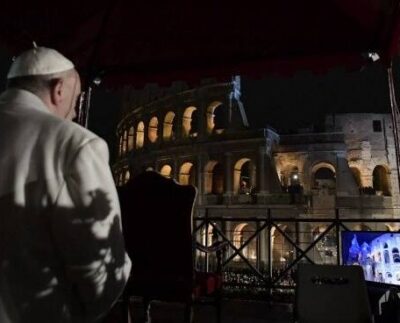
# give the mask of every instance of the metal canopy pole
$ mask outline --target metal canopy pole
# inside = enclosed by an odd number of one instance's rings
[[[399,151],[400,153],[399,138],[399,112],[397,104],[395,90],[394,85],[393,72],[392,61],[390,65],[387,70],[388,76],[388,82],[390,98],[391,113],[392,121],[392,126],[393,130],[394,140],[396,159],[396,163],[398,182],[398,187],[400,191],[400,156]]]
[[[82,113],[80,123],[83,127],[88,128],[89,116],[90,109],[91,105],[91,101],[92,89],[93,89],[92,84],[89,84],[85,92],[83,105],[82,109]]]
[[[81,93],[81,95],[79,99],[79,105],[77,113],[78,115],[77,120],[80,125],[88,129],[89,114],[91,102],[92,86],[90,83],[89,85],[85,91]]]
[[[96,58],[101,49],[102,42],[105,38],[106,30],[107,26],[116,7],[119,1],[112,1],[109,5],[104,11],[104,13],[100,27],[96,36],[90,57],[88,61],[88,67],[86,76],[86,80],[88,81],[86,90],[85,91],[83,101],[79,108],[78,115],[78,123],[84,127],[88,129],[89,114],[91,103],[91,98],[93,87],[99,85],[101,81],[100,77],[102,73],[99,73],[99,69],[96,66]]]

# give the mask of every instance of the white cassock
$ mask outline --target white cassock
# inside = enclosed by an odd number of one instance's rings
[[[122,292],[130,272],[131,264],[125,252],[121,230],[120,209],[115,187],[108,163],[108,149],[104,141],[94,134],[76,124],[52,115],[41,100],[33,94],[25,90],[9,89],[0,96],[0,323],[39,322],[95,322],[107,312]]]

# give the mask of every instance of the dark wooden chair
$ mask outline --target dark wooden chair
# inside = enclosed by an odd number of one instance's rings
[[[194,269],[194,250],[196,246],[193,237],[193,223],[192,214],[196,193],[195,187],[181,185],[153,171],[149,171],[140,174],[133,178],[123,187],[119,191],[122,213],[122,223],[127,251],[132,261],[132,273],[125,294],[126,299],[132,296],[139,296],[143,298],[145,311],[152,300],[179,302],[185,304],[184,316],[187,323],[192,321],[192,306],[195,300],[202,296],[213,296],[217,304],[218,322],[220,317],[220,292],[222,280],[220,274],[197,273]],[[198,246],[204,252],[219,252],[222,246],[216,246],[208,247]]]

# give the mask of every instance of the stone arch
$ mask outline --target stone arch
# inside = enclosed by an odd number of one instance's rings
[[[172,167],[168,164],[163,165],[160,169],[160,174],[168,178],[172,178]]]
[[[386,231],[400,231],[400,224],[398,223],[385,223],[384,226]]]
[[[314,188],[322,188],[335,189],[336,187],[336,171],[335,167],[331,164],[327,162],[319,162],[312,167],[312,183]]]
[[[352,173],[354,179],[359,189],[360,188],[363,186],[362,183],[362,179],[360,170],[356,167],[352,166],[350,169]]]
[[[136,137],[136,148],[142,148],[144,144],[144,127],[145,129],[144,122],[142,121],[140,121],[137,126]]]
[[[371,227],[363,223],[358,223],[352,226],[352,230],[359,231],[372,231]]]
[[[122,186],[124,183],[123,184],[124,178],[124,174],[122,170],[121,170],[118,176],[118,186]]]
[[[167,112],[164,118],[163,131],[163,140],[165,141],[169,141],[173,140],[175,136],[174,131],[175,117],[175,113],[172,111],[168,111],[170,112]]]
[[[386,196],[391,196],[391,191],[390,187],[389,174],[387,167],[386,167],[382,165],[377,165],[374,169],[372,174],[373,180],[373,187],[377,193]]]
[[[120,139],[120,155],[124,155],[127,151],[128,145],[128,130],[126,129],[125,128],[122,132]]]
[[[250,223],[239,223],[235,228],[233,234],[233,243],[236,248],[240,248],[249,238],[256,230],[255,226]],[[251,261],[255,261],[257,257],[257,243],[256,238],[253,238],[247,246],[242,249],[242,255]],[[237,255],[234,260],[238,261],[242,259]]]
[[[193,111],[191,118],[191,124],[190,128],[189,137],[190,137],[194,138],[198,136],[199,130],[199,110],[197,109]]]
[[[286,238],[274,227],[271,230],[272,257],[273,265],[275,268],[279,268],[286,267],[288,263],[290,263],[294,258],[294,248]],[[282,224],[278,224],[279,228],[287,234],[291,238],[294,240],[294,228],[290,225]]]
[[[179,183],[183,185],[191,185],[195,186],[195,170],[194,166],[192,162],[186,162],[181,165],[179,173]]]
[[[362,222],[356,223],[350,223],[346,224],[347,227],[352,230],[357,231],[390,231],[390,227],[387,224],[383,223],[369,222],[367,221],[366,223]]]
[[[158,118],[155,116],[150,119],[148,130],[148,136],[149,140],[151,143],[155,143],[157,141],[158,135]]]
[[[224,174],[222,164],[217,161],[213,160],[208,162],[205,167],[204,189],[206,194],[223,194],[224,190]]]
[[[123,154],[123,133],[119,135],[118,150],[119,156],[122,156]]]
[[[206,194],[210,194],[212,193],[213,181],[213,171],[214,167],[218,164],[218,161],[212,160],[213,161],[208,161],[204,169],[204,191]]]
[[[184,110],[182,122],[182,134],[184,138],[193,137],[197,136],[197,132],[196,125],[197,120],[195,120],[194,115],[195,111],[197,111],[197,108],[193,106],[189,106]]]
[[[239,193],[250,193],[253,183],[251,158],[241,158],[236,162],[234,167],[233,182],[233,188],[234,192]]]
[[[132,125],[129,129],[128,134],[128,141],[127,143],[128,147],[128,151],[130,151],[134,149],[134,128]]]
[[[203,246],[211,246],[213,243],[214,229],[212,225],[208,225],[208,231],[207,228],[206,230],[207,226],[204,226],[201,231],[201,242]],[[207,234],[206,232],[207,230]]]
[[[213,101],[207,108],[206,122],[207,126],[207,133],[211,134],[211,133],[215,132],[215,133],[219,134],[223,132],[226,126],[225,117],[225,113],[223,103],[219,101]]]

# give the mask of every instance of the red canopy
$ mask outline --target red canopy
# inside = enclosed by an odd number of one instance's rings
[[[399,37],[399,0],[305,0],[289,1],[281,0],[238,3],[224,0],[182,1],[114,1],[108,4],[90,4],[82,0],[80,4],[36,3],[32,2],[21,8],[13,4],[3,5],[0,12],[0,41],[14,54],[31,47],[33,39],[39,45],[56,48],[74,61],[81,70],[95,74],[102,74],[105,81],[115,85],[127,83],[140,86],[148,82],[168,83],[177,80],[195,81],[207,77],[227,78],[236,73],[256,77],[271,73],[289,74],[300,69],[306,69],[321,73],[335,66],[357,68],[365,64],[368,52],[377,52],[386,65],[396,53]]]

